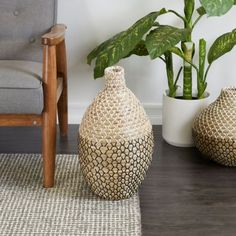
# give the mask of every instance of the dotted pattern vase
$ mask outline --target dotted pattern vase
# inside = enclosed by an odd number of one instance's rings
[[[88,108],[82,120],[79,131],[79,156],[81,167],[84,177],[94,193],[105,199],[116,200],[128,198],[132,196],[137,190],[145,176],[152,158],[154,144],[153,139],[152,127],[148,118],[142,106],[135,96],[125,85],[124,71],[122,67],[110,67],[105,70],[105,75],[106,83],[105,88]]]
[[[196,146],[202,153],[218,163],[227,166],[236,166],[236,88],[227,88],[223,89],[218,99],[207,108],[201,112],[199,116],[195,119],[193,127],[193,135]]]

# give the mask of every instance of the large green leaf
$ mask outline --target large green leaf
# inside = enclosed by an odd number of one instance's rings
[[[205,9],[208,15],[211,16],[220,16],[228,12],[235,3],[235,0],[200,0],[200,1],[202,5]]]
[[[223,55],[231,51],[236,44],[236,28],[234,31],[224,34],[215,40],[215,41],[211,47],[208,54],[208,60],[209,64],[210,64],[217,59]]]
[[[146,46],[148,51],[151,58],[152,59],[154,59],[161,56],[162,55],[167,51],[172,48],[181,41],[185,41],[187,36],[187,34],[189,31],[185,29],[181,29],[170,26],[161,26],[158,28],[153,30],[147,35],[146,42]]]
[[[121,33],[117,34],[111,38],[107,40],[101,44],[93,50],[91,51],[87,57],[87,62],[90,66],[92,61],[92,60],[96,58],[98,54],[106,48],[110,43],[114,41],[124,33],[125,32],[119,32]]]
[[[92,63],[90,62],[96,57],[96,64],[94,70],[94,78],[98,78],[104,76],[104,71],[106,67],[111,66],[117,63],[121,59],[127,56],[136,46],[140,42],[143,37],[152,27],[157,17],[162,14],[166,13],[165,8],[160,11],[151,13],[142,18],[138,21],[132,26],[128,29],[118,34],[112,38],[106,41],[93,50],[88,56],[88,63]]]
[[[132,55],[142,56],[146,56],[149,55],[149,54],[146,47],[145,42],[144,40],[141,40],[131,52],[126,56],[123,58],[126,58]]]

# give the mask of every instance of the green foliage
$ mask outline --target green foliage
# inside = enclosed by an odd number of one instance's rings
[[[177,47],[174,47],[168,50],[171,51],[173,53],[186,61],[188,59],[186,59],[184,54],[182,50],[181,49]]]
[[[195,8],[195,0],[186,0],[184,1],[185,3],[184,11],[186,20],[188,24],[187,26],[186,24],[186,29],[188,26],[189,28],[192,20],[192,16]]]
[[[206,41],[204,39],[200,39],[199,42],[199,76],[202,81],[204,78],[205,69],[206,55]]]
[[[127,56],[131,51],[135,49],[136,45],[140,42],[143,37],[152,27],[157,17],[162,14],[166,13],[165,8],[157,12],[153,12],[144,17],[138,21],[132,26],[127,30],[120,33],[108,40],[103,43],[96,48],[89,54],[87,59],[89,63],[96,57],[96,64],[94,70],[94,77],[97,78],[104,76],[104,71],[106,67],[111,66],[117,63],[121,59]]]
[[[121,32],[113,37],[107,40],[101,44],[97,47],[91,52],[89,54],[87,57],[87,62],[90,66],[92,61],[92,60],[96,58],[100,52],[103,52],[101,51],[106,50],[107,46],[111,44],[113,42],[124,33],[124,32],[125,31]]]
[[[204,96],[204,93],[207,86],[207,83],[205,81],[205,72],[206,54],[206,41],[204,39],[200,39],[199,42],[199,70],[197,83],[198,91],[198,97],[201,98]]]
[[[200,16],[202,16],[206,14],[206,12],[205,8],[201,6],[201,7],[198,8],[197,11]]]
[[[228,12],[235,3],[235,0],[200,0],[200,1],[202,5],[205,9],[208,15],[211,16],[219,16],[223,15]]]
[[[141,40],[131,52],[125,57],[124,58],[128,57],[132,55],[143,56],[148,56],[149,54],[145,44],[145,41],[143,40]]]
[[[169,94],[167,94],[171,97],[175,97],[176,93],[177,87],[174,81],[174,77],[173,60],[172,53],[168,51],[164,54],[166,65],[166,69],[168,82],[169,90]]]
[[[191,62],[192,63],[193,54],[194,50],[194,46],[193,42],[183,42],[182,44],[182,48],[185,60],[184,65],[184,69],[183,74],[184,72],[183,81],[183,98],[188,100],[192,99],[192,66],[187,62]]]
[[[185,41],[187,36],[188,30],[186,29],[180,29],[170,26],[160,26],[150,32],[146,39],[146,46],[148,51],[151,58],[152,59],[159,57],[164,53],[173,47],[181,41]]]
[[[234,31],[227,33],[224,34],[215,40],[215,41],[211,47],[208,54],[208,60],[209,64],[213,63],[215,60],[227,53],[231,51],[236,44],[236,28]]]
[[[94,77],[95,79],[103,76],[106,67],[114,65],[122,59],[133,55],[142,56],[148,56],[152,59],[160,58],[165,64],[169,90],[169,96],[175,97],[178,86],[177,83],[182,72],[183,78],[183,95],[184,99],[192,99],[192,73],[195,72],[197,76],[198,99],[203,98],[207,85],[206,80],[210,67],[215,60],[232,50],[236,43],[236,30],[225,34],[219,37],[212,45],[208,53],[208,66],[206,70],[206,42],[203,38],[199,40],[199,61],[197,65],[193,63],[195,48],[195,44],[192,40],[192,33],[196,25],[204,15],[213,16],[219,16],[224,14],[230,10],[232,6],[236,4],[236,0],[200,0],[202,5],[197,9],[195,9],[195,0],[184,0],[184,16],[173,10],[167,10],[164,8],[159,11],[153,12],[143,17],[128,29],[117,34],[104,42],[97,47],[88,55],[87,59],[88,65],[95,59]],[[157,19],[161,14],[173,14],[182,20],[183,24],[183,28],[177,28],[173,26],[160,24]],[[178,70],[177,77],[174,73],[173,62],[173,55],[177,56],[183,60],[183,66]],[[198,14],[195,20],[195,10]]]

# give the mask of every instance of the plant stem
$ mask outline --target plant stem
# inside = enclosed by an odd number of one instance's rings
[[[186,99],[191,100],[192,98],[192,68],[191,64],[188,63],[188,61],[191,62],[192,62],[193,52],[194,44],[191,42],[184,42],[183,45],[183,50],[184,56],[187,61],[187,62],[184,59],[184,66],[183,89],[183,98]]]
[[[196,71],[198,73],[199,72],[198,68],[195,64],[194,65],[192,61],[188,61],[186,57],[185,59],[185,55],[183,54],[178,53],[176,50],[172,50],[175,48],[170,49],[170,51],[174,54],[178,56],[182,59],[187,63],[193,67]]]
[[[189,29],[189,32],[188,37],[186,41],[191,42],[192,40],[192,18],[195,7],[195,0],[184,0],[184,5],[185,21],[186,19],[185,24],[185,29]]]
[[[206,81],[206,79],[212,64],[209,64],[206,71],[204,78],[204,84]]]
[[[180,77],[180,75],[183,69],[183,67],[181,67],[178,72],[174,85],[177,86],[177,83]]]
[[[166,63],[166,60],[162,57],[158,57],[165,63]]]
[[[202,82],[204,79],[205,64],[206,58],[206,41],[204,39],[200,39],[199,42],[199,75]]]
[[[193,24],[192,27],[193,30],[197,24],[202,17],[202,15],[200,15]]]
[[[205,65],[206,57],[206,41],[204,39],[200,39],[199,42],[199,72],[197,76],[197,84],[198,94],[198,98],[202,98],[204,97],[204,93],[206,88],[206,84],[204,80]]]
[[[185,23],[185,29],[186,29],[190,30],[187,36],[186,41],[182,42],[182,48],[184,56],[184,63],[183,82],[183,98],[189,100],[193,99],[192,98],[192,60],[194,52],[194,44],[192,41],[192,18],[195,7],[195,0],[184,0],[184,10],[186,22]]]
[[[186,24],[187,22],[185,18],[175,11],[173,10],[168,10],[169,13],[173,13],[174,14],[178,17]]]
[[[164,54],[165,58],[166,66],[167,77],[168,81],[169,93],[168,95],[171,97],[175,97],[176,95],[176,91],[177,87],[175,86],[174,79],[173,61],[172,53],[168,51]]]

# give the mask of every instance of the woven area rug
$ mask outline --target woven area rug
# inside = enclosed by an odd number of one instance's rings
[[[137,236],[141,235],[141,221],[139,199],[137,195],[128,200],[116,201],[115,202],[103,200],[94,195],[86,185],[80,172],[78,159],[78,155],[58,155],[57,159],[56,186],[51,189],[44,189],[42,186],[42,164],[41,155],[35,154],[0,154],[0,235],[57,235],[106,236],[120,235],[125,236]]]

